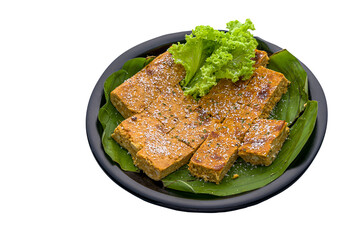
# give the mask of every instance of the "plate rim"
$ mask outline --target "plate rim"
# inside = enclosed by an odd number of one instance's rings
[[[86,129],[88,141],[92,152],[96,160],[104,172],[117,184],[134,195],[146,201],[154,204],[172,209],[190,212],[222,212],[240,209],[254,205],[266,200],[278,194],[288,188],[299,179],[312,163],[318,152],[322,144],[326,132],[328,115],[326,98],[322,88],[319,82],[309,68],[299,60],[308,75],[309,93],[312,100],[318,101],[318,113],[315,127],[311,136],[311,147],[309,147],[309,140],[303,148],[298,156],[306,154],[306,160],[301,164],[295,168],[289,168],[278,178],[264,187],[240,194],[234,195],[208,200],[202,200],[176,196],[164,192],[160,192],[149,188],[137,182],[128,175],[116,164],[110,163],[103,149],[101,142],[101,137],[98,131],[99,122],[97,118],[100,107],[103,94],[103,85],[108,76],[114,72],[120,69],[127,60],[143,55],[151,50],[157,49],[175,42],[182,41],[185,35],[191,33],[191,31],[183,31],[181,32],[171,33],[154,38],[139,44],[129,49],[114,60],[106,69],[96,84],[91,94],[88,104],[86,114]],[[283,49],[279,47],[256,36],[271,49],[278,51]]]

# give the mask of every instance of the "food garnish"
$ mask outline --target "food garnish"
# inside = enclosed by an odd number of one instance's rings
[[[184,66],[186,70],[186,76],[180,83],[184,90],[185,94],[191,95],[195,98],[201,97],[207,94],[211,87],[217,84],[218,80],[223,78],[230,79],[234,82],[238,81],[241,76],[244,81],[252,75],[254,68],[253,68],[255,53],[257,42],[249,30],[256,30],[250,19],[247,19],[243,25],[238,20],[227,23],[228,32],[216,30],[209,26],[197,26],[192,32],[192,34],[185,36],[186,43],[180,43],[174,44],[169,50],[173,57],[175,62]]]

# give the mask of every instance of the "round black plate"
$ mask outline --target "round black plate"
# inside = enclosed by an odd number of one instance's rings
[[[279,193],[287,188],[295,182],[306,170],[310,165],[315,157],[322,143],[325,134],[327,122],[327,106],[324,93],[318,81],[309,69],[303,63],[302,65],[308,74],[310,99],[318,101],[318,112],[317,121],[313,133],[301,152],[283,175],[271,183],[259,189],[236,195],[225,197],[219,197],[203,194],[194,194],[177,191],[164,188],[161,182],[157,182],[152,180],[142,173],[125,172],[106,155],[102,147],[101,140],[102,128],[97,118],[100,107],[104,104],[103,87],[105,80],[114,72],[122,68],[123,64],[130,59],[137,57],[145,57],[151,55],[157,55],[165,51],[172,43],[184,41],[185,34],[189,34],[190,30],[166,35],[147,41],[132,48],[121,55],[107,68],[100,78],[95,87],[90,98],[87,111],[86,122],[87,137],[92,151],[97,161],[106,174],[115,182],[122,187],[133,194],[149,202],[162,206],[178,210],[197,212],[220,212],[233,210],[253,205],[263,201]],[[260,41],[259,48],[266,50],[271,53],[281,50],[282,48],[258,38],[256,38]]]

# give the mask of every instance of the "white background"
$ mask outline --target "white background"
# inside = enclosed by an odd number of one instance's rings
[[[358,173],[360,168],[358,112],[359,98],[359,28],[360,18],[356,1],[203,1],[130,1],[0,1],[0,102],[1,106],[0,213],[0,239],[120,239],[126,236],[150,239],[325,239],[359,239],[359,180]],[[256,27],[255,35],[289,50],[309,67],[321,83],[328,101],[329,117],[327,132],[322,147],[310,168],[295,184],[280,194],[255,206],[230,212],[209,214],[180,212],[150,204],[130,194],[111,181],[97,164],[88,145],[85,128],[85,116],[88,101],[93,88],[106,67],[124,51],[142,42],[164,34],[192,29],[197,25],[206,24],[222,30],[228,21],[237,19],[243,22],[247,18],[251,18]]]

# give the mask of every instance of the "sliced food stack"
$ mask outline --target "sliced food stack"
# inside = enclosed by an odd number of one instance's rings
[[[190,173],[195,176],[211,182],[220,183],[223,178],[239,156],[245,161],[255,165],[259,164],[268,166],[273,162],[287,137],[289,130],[285,121],[266,119],[273,108],[287,90],[289,82],[281,73],[265,68],[269,58],[266,52],[255,50],[254,74],[245,81],[240,80],[235,83],[227,79],[222,79],[204,96],[197,101],[184,93],[178,82],[184,79],[186,72],[182,65],[175,63],[171,55],[168,51],[160,55],[139,72],[112,91],[110,97],[112,103],[125,119],[115,130],[112,136],[115,141],[128,150],[132,157],[135,165],[151,178],[158,181],[187,163]]]

